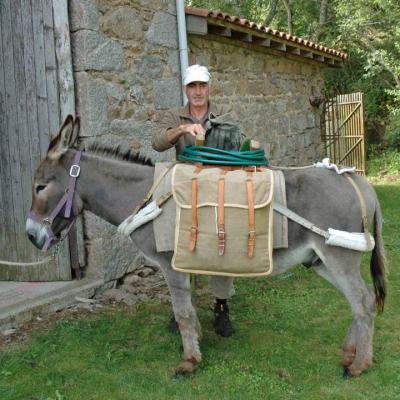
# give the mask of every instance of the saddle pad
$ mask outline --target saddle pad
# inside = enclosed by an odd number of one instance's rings
[[[174,250],[174,239],[175,231],[176,209],[175,204],[172,198],[162,206],[163,211],[160,216],[153,221],[153,226],[157,252],[168,252]],[[287,218],[281,214],[274,211],[273,220],[273,249],[288,248],[288,223]],[[284,175],[282,171],[278,170],[273,170],[274,178],[274,202],[277,202],[285,207],[287,206]],[[171,184],[172,168],[154,192],[154,198],[156,199],[171,191]],[[170,166],[172,162],[158,162],[155,166],[154,180],[156,180],[162,171]]]
[[[195,165],[178,164],[174,168],[172,176],[172,191],[176,206],[175,241],[174,253],[171,264],[173,269],[181,272],[212,275],[246,277],[267,275],[271,273],[273,268],[272,259],[272,222],[273,176],[271,170],[265,169],[249,173],[242,169],[223,171],[219,168],[202,168],[199,172]],[[225,238],[222,243],[223,253],[220,252],[221,246],[218,234],[219,212],[221,199],[220,194],[221,187],[219,183],[223,179],[223,204],[224,216],[222,228]],[[193,239],[191,232],[193,208],[192,203],[192,182],[197,182],[195,209],[197,239]],[[254,213],[255,227],[249,227],[249,213]],[[251,246],[250,232],[255,232],[255,247]],[[251,210],[249,205],[250,197],[252,205]]]

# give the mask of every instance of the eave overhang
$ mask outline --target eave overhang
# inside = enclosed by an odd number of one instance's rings
[[[231,40],[241,44],[246,43],[259,48],[268,50],[275,54],[279,54],[309,61],[313,61],[322,65],[333,67],[343,67],[343,61],[349,58],[347,54],[304,39],[257,24],[253,22],[223,13],[192,7],[185,8],[187,30],[188,34],[205,36],[216,39],[221,38]]]

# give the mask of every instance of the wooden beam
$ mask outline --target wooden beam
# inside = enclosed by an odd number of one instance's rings
[[[208,29],[209,33],[221,36],[227,37],[231,37],[232,35],[232,30],[223,26],[213,25],[208,25]]]
[[[287,48],[286,49],[286,44],[273,40],[271,40],[271,48],[273,48],[277,50],[286,52]]]
[[[244,42],[251,43],[252,41],[252,35],[248,33],[240,32],[236,31],[232,31],[232,38],[240,40]]]
[[[71,50],[67,0],[53,0],[54,20],[54,31],[56,47],[56,54],[58,66],[58,70],[60,106],[60,118],[62,122],[68,114],[75,115],[75,108],[74,85],[71,51]]]
[[[208,28],[207,19],[199,16],[191,15],[186,15],[186,28],[188,33],[202,35],[206,35],[208,32]]]
[[[291,54],[300,55],[300,49],[297,47],[292,46],[290,45],[286,45],[286,51]]]
[[[53,4],[55,46],[58,69],[58,82],[60,106],[60,120],[63,122],[67,115],[76,115],[75,102],[75,95],[73,71],[70,34],[68,10],[68,4],[67,0],[52,0]],[[78,250],[78,245],[77,240],[83,238],[83,228],[81,217],[79,217],[79,224],[75,224],[72,228],[62,248],[61,253],[65,258],[69,253],[69,261],[68,263],[74,272],[77,279],[81,279],[80,265],[85,265],[79,263],[80,259],[85,260],[84,248]],[[63,268],[67,261],[58,256],[58,264],[63,264]]]
[[[301,49],[300,50],[300,55],[306,58],[308,58],[313,59],[313,53],[309,51]]]
[[[314,53],[313,54],[313,58],[318,61],[323,62],[324,62],[325,58],[324,60],[324,56]]]
[[[271,45],[271,40],[268,38],[267,38],[256,36],[253,35],[252,40],[254,44],[266,47],[270,47]]]

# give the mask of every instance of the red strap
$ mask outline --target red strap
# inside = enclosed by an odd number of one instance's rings
[[[192,252],[195,250],[197,238],[198,223],[197,216],[197,178],[192,178],[192,200],[191,204],[192,208],[192,217],[190,235],[189,251]]]
[[[246,181],[247,190],[248,204],[248,208],[249,212],[248,217],[248,258],[252,258],[254,254],[255,242],[256,237],[255,228],[255,219],[254,204],[253,183],[252,176],[252,172],[247,172],[248,177]]]
[[[218,183],[218,253],[221,257],[224,253],[225,247],[225,237],[224,214],[224,191],[225,181],[224,177],[221,177]],[[225,170],[221,170],[220,172],[222,176],[223,176],[228,172]]]
[[[198,185],[197,176],[192,178],[192,200],[191,198],[192,216],[190,235],[189,250],[191,252],[195,251],[196,246],[198,229],[197,206],[198,189]],[[194,174],[197,175],[201,172],[202,168],[201,165],[197,165],[194,171]]]

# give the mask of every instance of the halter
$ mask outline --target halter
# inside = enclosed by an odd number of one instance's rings
[[[58,240],[63,240],[67,235],[79,213],[77,210],[73,210],[73,199],[76,185],[76,181],[80,174],[80,160],[82,152],[77,150],[76,152],[73,163],[69,171],[69,180],[68,185],[63,196],[47,217],[42,218],[33,211],[29,211],[28,217],[38,222],[45,227],[48,236],[44,245],[41,251],[47,251],[53,241],[58,241],[52,229],[52,225],[54,220],[58,215],[64,206],[65,204],[64,218],[70,218],[72,210],[72,213],[73,218],[63,236],[63,237]]]

